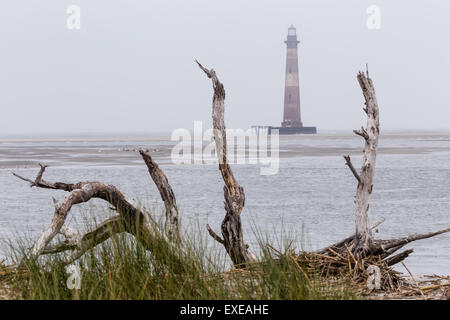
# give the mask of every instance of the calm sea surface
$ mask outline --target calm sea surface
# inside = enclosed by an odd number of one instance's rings
[[[116,185],[121,191],[150,208],[161,211],[162,205],[159,194],[138,154],[131,150],[141,147],[148,148],[165,172],[174,190],[181,212],[183,228],[198,224],[206,234],[203,224],[209,223],[218,233],[223,215],[223,183],[216,165],[174,165],[170,160],[170,152],[175,143],[163,134],[143,137],[73,138],[25,139],[13,138],[0,140],[0,241],[22,234],[35,237],[49,224],[53,214],[52,196],[61,200],[65,192],[31,188],[10,173],[15,172],[34,179],[38,161],[50,165],[44,177],[50,181],[76,182],[81,181],[98,181]],[[281,238],[282,231],[297,233],[296,248],[310,250],[318,249],[352,234],[354,230],[354,196],[356,188],[355,179],[345,165],[342,155],[351,154],[355,167],[360,167],[362,146],[361,138],[348,134],[328,132],[316,135],[284,136],[280,138],[280,166],[278,174],[267,176],[260,175],[260,166],[247,164],[232,166],[236,177],[246,191],[246,205],[242,216],[246,242],[256,251],[254,228],[275,238]],[[381,135],[371,207],[371,222],[387,219],[378,229],[377,237],[385,239],[446,228],[450,226],[450,132],[396,132]],[[437,237],[412,243],[415,251],[406,261],[407,266],[416,274],[450,274],[450,234],[444,234]],[[107,214],[107,205],[99,201],[75,207],[68,219],[70,223],[87,212]],[[4,247],[0,247],[0,258],[7,253]]]

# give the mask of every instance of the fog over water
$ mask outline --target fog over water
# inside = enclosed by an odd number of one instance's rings
[[[45,178],[50,181],[76,182],[93,180],[114,184],[123,192],[151,209],[161,212],[163,206],[159,194],[138,154],[131,150],[141,147],[148,148],[167,175],[176,195],[181,212],[182,226],[186,229],[197,223],[207,235],[204,226],[207,222],[218,231],[224,215],[223,202],[223,182],[216,165],[173,165],[169,155],[175,142],[169,140],[169,134],[156,134],[152,136],[107,136],[100,138],[54,138],[42,140],[22,139],[4,139],[0,141],[0,206],[0,239],[5,240],[15,233],[37,236],[50,221],[54,211],[52,195],[61,200],[65,192],[32,188],[12,175],[13,171],[33,179],[38,170],[37,162],[49,163]],[[360,137],[342,131],[321,133],[317,135],[280,136],[280,168],[278,174],[261,177],[259,165],[233,165],[235,176],[246,192],[246,204],[243,214],[244,235],[252,250],[256,250],[256,241],[251,225],[280,239],[282,228],[296,232],[298,237],[295,245],[300,249],[318,249],[351,234],[354,230],[354,196],[356,189],[355,179],[344,163],[342,155],[351,154],[355,166],[359,168],[362,157],[362,142]],[[386,238],[432,231],[450,226],[450,198],[448,184],[450,180],[450,131],[435,132],[386,132],[381,135],[370,215],[373,223],[383,218],[387,219],[378,229],[377,237]],[[413,243],[414,252],[405,262],[412,272],[419,274],[448,274],[450,263],[450,235],[444,235]],[[92,204],[84,204],[73,209],[68,220],[72,225],[82,214],[108,215],[107,204],[94,200]],[[4,247],[0,255],[5,254]]]
[[[49,0],[43,1],[15,0],[0,2],[0,135],[56,133],[82,133],[172,131],[177,128],[191,128],[194,120],[210,121],[211,88],[209,82],[195,64],[194,59],[216,70],[227,91],[226,120],[228,127],[245,129],[253,125],[279,125],[282,120],[287,29],[292,24],[296,27],[299,39],[299,58],[301,105],[304,125],[327,129],[356,129],[364,122],[364,115],[360,110],[362,98],[355,74],[368,63],[377,91],[383,129],[449,128],[450,103],[450,43],[448,39],[450,1],[376,0],[265,0],[251,1],[229,0],[169,0],[165,1],[107,0]],[[66,25],[68,5],[77,4],[81,11],[81,30],[68,30]],[[381,9],[381,30],[367,29],[367,8],[375,3]]]

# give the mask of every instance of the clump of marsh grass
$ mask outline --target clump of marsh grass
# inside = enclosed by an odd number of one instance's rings
[[[200,226],[196,225],[182,235],[180,249],[185,251],[181,256],[184,269],[175,268],[180,261],[160,260],[150,253],[134,238],[124,233],[116,235],[87,253],[74,264],[79,272],[80,286],[76,289],[68,285],[74,274],[69,274],[63,260],[65,254],[58,254],[41,257],[37,260],[26,259],[26,254],[29,247],[24,242],[10,243],[10,260],[18,262],[24,259],[23,268],[8,271],[8,275],[3,280],[18,298],[27,299],[159,299],[344,299],[355,298],[355,294],[348,284],[323,278],[311,268],[311,264],[302,263],[291,246],[292,240],[282,239],[281,249],[277,249],[259,232],[258,241],[260,256],[258,261],[244,269],[232,268],[222,248],[208,246],[207,235]],[[158,244],[159,256],[173,249],[162,241]],[[161,233],[164,229],[160,223]]]

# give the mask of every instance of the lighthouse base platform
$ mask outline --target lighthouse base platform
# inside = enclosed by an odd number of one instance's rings
[[[269,133],[267,134],[271,134],[273,130],[278,130],[278,134],[281,135],[305,134],[317,134],[317,128],[315,127],[307,127],[303,126],[299,127],[283,127],[261,126],[252,126],[252,128],[258,132],[263,131]]]

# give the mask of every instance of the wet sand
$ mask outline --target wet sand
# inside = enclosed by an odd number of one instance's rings
[[[58,137],[36,138],[0,138],[0,168],[24,168],[35,167],[39,162],[54,166],[75,166],[79,165],[94,166],[137,165],[141,164],[140,158],[136,154],[138,149],[142,147],[149,149],[153,157],[166,164],[171,164],[170,158],[172,147],[179,142],[170,140],[170,134],[153,137],[136,136],[92,137]],[[285,158],[303,156],[307,157],[326,156],[361,155],[362,145],[360,139],[349,134],[328,134],[293,136],[280,136],[280,142],[282,146],[279,153],[281,158]],[[382,135],[380,139],[379,154],[422,154],[436,152],[450,152],[450,133],[441,133],[426,132],[422,133],[390,133]],[[383,140],[392,141],[398,140],[397,145],[383,145]],[[327,146],[323,146],[323,140],[328,140]],[[404,142],[416,142],[416,146]],[[321,139],[321,143],[315,142]],[[347,143],[351,141],[351,146]]]

